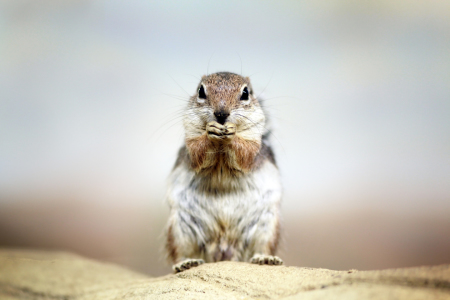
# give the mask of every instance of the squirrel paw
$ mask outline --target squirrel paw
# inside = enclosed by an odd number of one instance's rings
[[[236,125],[232,123],[228,122],[227,122],[223,125],[217,122],[213,121],[207,124],[206,127],[207,134],[210,140],[222,141],[231,140],[234,136],[236,132]]]
[[[202,259],[192,259],[188,258],[178,263],[173,265],[172,268],[175,273],[178,273],[189,269],[193,267],[195,267],[204,263],[204,260]]]
[[[263,264],[270,265],[282,265],[283,263],[282,259],[277,256],[267,255],[259,254],[255,254],[250,260],[250,262],[254,264],[258,264],[263,265]]]

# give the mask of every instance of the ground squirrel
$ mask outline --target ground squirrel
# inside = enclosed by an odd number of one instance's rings
[[[279,257],[274,256],[279,242],[280,230],[280,214],[279,209],[282,192],[278,171],[270,144],[267,116],[253,91],[249,78],[227,72],[220,72],[202,77],[195,95],[190,98],[183,119],[185,134],[185,145],[179,150],[178,158],[169,178],[169,186],[167,197],[170,208],[170,215],[166,231],[166,247],[168,258],[173,264],[173,271],[179,272],[206,262],[213,262],[226,260],[243,261],[259,264],[279,265],[283,263]]]

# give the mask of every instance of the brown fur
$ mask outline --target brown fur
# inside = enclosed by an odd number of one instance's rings
[[[166,249],[168,256],[169,259],[174,262],[175,261],[176,261],[178,257],[178,253],[174,238],[174,237],[171,224],[168,228],[167,232]]]
[[[243,77],[235,74],[224,72],[217,73],[202,77],[202,83],[207,87],[208,95],[209,105],[216,107],[220,105],[224,105],[229,108],[239,106],[239,99],[235,93],[245,83],[251,91],[251,85],[248,77]]]
[[[251,140],[247,140],[237,137],[232,141],[231,146],[229,150],[228,156],[230,165],[237,168],[245,173],[249,172],[253,167],[255,162],[255,158],[259,152],[260,148],[260,144],[256,141]]]
[[[192,168],[198,172],[202,169],[204,164],[207,153],[211,148],[212,144],[205,133],[197,138],[186,139],[186,146],[188,150],[190,156],[191,164]]]
[[[252,87],[249,78],[226,72],[217,73],[202,77],[202,82],[206,88],[208,94],[207,105],[215,108],[219,110],[221,109],[228,112],[235,108],[240,106],[238,94],[240,88],[243,84],[247,85],[250,92],[252,93]],[[252,104],[257,103],[256,98],[253,98]],[[197,95],[191,97],[191,101],[196,99]],[[196,105],[202,105],[197,103]]]
[[[225,146],[219,145],[215,145],[209,141],[206,134],[197,138],[186,140],[186,144],[190,157],[192,168],[198,173],[205,169],[209,168],[208,173],[220,171],[222,168],[226,168],[228,173],[238,174],[241,172],[246,173],[250,171],[255,164],[255,158],[259,152],[260,148],[260,144],[256,141],[242,139],[238,137],[234,138],[230,144]]]

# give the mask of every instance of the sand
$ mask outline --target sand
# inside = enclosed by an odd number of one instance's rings
[[[0,253],[0,300],[23,299],[59,299],[63,300],[110,299],[291,299],[450,299],[450,265],[428,266],[410,268],[367,271],[350,270],[344,271],[288,266],[263,266],[234,262],[223,262],[203,265],[181,273],[152,278],[112,264],[100,262],[78,256],[70,253],[3,249]]]

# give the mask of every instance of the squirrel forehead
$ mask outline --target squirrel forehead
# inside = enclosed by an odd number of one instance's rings
[[[216,73],[202,77],[201,83],[206,87],[208,91],[215,92],[225,92],[240,91],[242,86],[245,84],[248,85],[250,84],[249,79],[244,77],[237,74],[226,72],[220,72]]]

